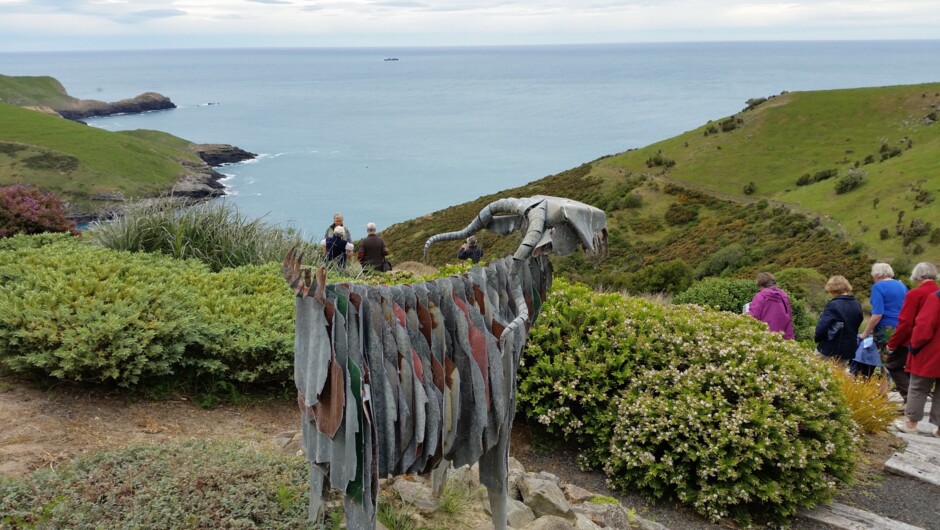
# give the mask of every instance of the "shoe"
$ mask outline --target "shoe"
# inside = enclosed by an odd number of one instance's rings
[[[918,431],[916,426],[912,428],[907,425],[908,422],[905,420],[898,420],[894,422],[895,428],[902,432],[910,434],[916,434]]]

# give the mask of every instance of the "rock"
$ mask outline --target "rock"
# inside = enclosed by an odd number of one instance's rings
[[[576,504],[588,501],[593,498],[595,494],[585,489],[573,484],[565,484],[562,488],[569,502]]]
[[[576,516],[557,483],[534,476],[529,474],[518,484],[524,501],[533,511],[537,516],[552,515],[574,521]]]
[[[438,509],[439,505],[438,500],[433,498],[429,485],[424,480],[416,479],[412,476],[403,476],[396,479],[392,487],[399,495],[402,501],[413,506],[420,512],[431,513]]]
[[[77,100],[65,107],[55,109],[62,117],[73,120],[80,120],[84,118],[136,113],[176,108],[175,104],[167,97],[154,92],[148,92],[131,98],[110,103],[94,100]]]
[[[216,167],[228,164],[236,163],[256,158],[257,154],[249,152],[235,146],[224,144],[192,144],[192,148],[201,159],[206,162],[209,166]]]
[[[509,499],[507,509],[508,523],[511,528],[521,528],[535,520],[535,514],[529,507],[520,501],[511,499]]]
[[[622,529],[631,528],[630,523],[630,519],[624,507],[619,504],[609,503],[601,504],[584,503],[573,505],[572,509],[575,513],[586,517],[601,528]]]
[[[578,514],[577,515],[574,527],[578,530],[601,530],[601,527],[596,524],[584,515]]]
[[[576,528],[572,522],[557,516],[548,515],[539,518],[529,524],[524,526],[522,530],[576,530]]]
[[[478,490],[481,486],[478,469],[478,463],[473,466],[466,465],[459,468],[453,468],[448,471],[447,476],[447,481],[458,487],[463,488],[471,492]]]

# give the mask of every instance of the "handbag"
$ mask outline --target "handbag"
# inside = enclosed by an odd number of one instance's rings
[[[844,327],[844,322],[840,321],[833,321],[830,325],[827,331],[827,336],[828,340],[832,341],[837,337],[841,335],[841,332]]]
[[[392,271],[392,265],[388,259],[383,259],[382,269],[380,269],[384,272],[387,272]]]

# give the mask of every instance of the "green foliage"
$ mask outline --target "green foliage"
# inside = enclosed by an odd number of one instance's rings
[[[199,355],[189,355],[180,362],[184,371],[204,379],[211,377],[243,383],[289,381],[293,370],[294,322],[294,297],[280,273],[280,266],[275,264],[262,265],[249,265],[212,274],[196,269],[182,271],[176,281],[181,285],[190,285],[197,300],[196,317],[202,324],[202,331],[191,349]]]
[[[749,98],[746,102],[746,106],[744,110],[746,111],[751,110],[755,108],[769,99],[765,97],[759,97],[757,98]]]
[[[833,168],[816,172],[812,176],[808,173],[803,174],[796,182],[796,186],[803,186],[819,182],[838,176],[838,169]]]
[[[305,261],[315,268],[322,263],[322,255],[317,248],[293,230],[268,225],[260,219],[250,219],[239,213],[237,207],[230,203],[218,202],[203,204],[167,199],[167,200],[138,202],[129,206],[121,218],[96,224],[88,231],[87,236],[90,241],[114,250],[160,253],[182,259],[192,258],[205,262],[214,271],[245,265],[281,262],[290,249],[296,247],[304,253]]]
[[[864,182],[864,173],[857,170],[852,170],[844,177],[838,180],[835,186],[835,190],[836,194],[843,194],[856,189]]]
[[[178,260],[153,254],[116,252],[64,237],[43,236],[7,238],[0,248],[0,364],[20,375],[76,381],[113,383],[125,387],[141,386],[147,379],[201,381],[213,387],[210,396],[227,383],[281,382],[290,380],[293,351],[293,297],[279,273],[279,265],[247,266],[215,273],[196,260]]]
[[[774,273],[777,284],[782,289],[793,299],[805,300],[810,311],[821,312],[830,298],[824,289],[828,278],[814,269],[806,268],[787,268]]]
[[[672,226],[685,224],[695,220],[699,214],[694,207],[679,202],[670,204],[664,215],[665,222]]]
[[[77,381],[113,382],[123,386],[132,386],[144,378],[171,375],[182,359],[187,345],[198,339],[200,328],[194,314],[196,300],[190,286],[176,279],[183,272],[203,269],[200,263],[175,261],[155,256],[116,253],[77,242],[65,241],[42,247],[0,252],[0,351],[2,364],[14,373]]]
[[[675,498],[712,520],[731,516],[744,524],[753,519],[781,523],[801,508],[830,500],[837,484],[850,479],[854,465],[852,423],[838,387],[809,350],[766,332],[762,323],[748,317],[684,306],[664,306],[641,300],[592,293],[588,288],[558,280],[531,333],[520,374],[519,399],[521,411],[583,448],[585,463],[596,465],[602,463],[612,485],[637,489],[653,497]]]
[[[738,243],[732,243],[732,244],[721,247],[706,259],[700,263],[696,269],[695,274],[697,278],[703,278],[709,276],[720,276],[739,269],[748,263],[748,255],[746,250]]]
[[[721,278],[711,277],[695,283],[688,289],[673,298],[673,304],[693,304],[710,307],[723,311],[741,313],[744,304],[749,303],[758,289],[756,283],[752,280]]]
[[[693,271],[682,259],[677,259],[653,264],[633,273],[629,273],[608,277],[608,288],[624,290],[634,294],[645,293],[667,293],[674,294],[684,291],[693,281]]]
[[[53,529],[60,528],[160,528],[175,527],[198,528],[293,529],[316,527],[306,520],[308,499],[307,466],[303,459],[267,453],[235,442],[189,441],[191,442],[129,447],[80,457],[66,466],[51,470],[39,470],[21,479],[0,480],[0,527]]]
[[[753,181],[749,181],[743,188],[742,191],[744,195],[751,195],[756,192],[756,185]]]
[[[648,168],[659,167],[670,168],[674,166],[676,162],[671,158],[662,153],[662,151],[657,151],[656,153],[647,159],[646,164]]]

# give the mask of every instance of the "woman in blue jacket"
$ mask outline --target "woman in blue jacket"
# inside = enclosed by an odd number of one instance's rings
[[[833,276],[828,281],[824,289],[833,297],[826,305],[819,318],[815,332],[815,340],[818,352],[825,356],[835,358],[847,364],[854,359],[858,342],[857,338],[858,330],[863,320],[861,304],[854,296],[850,295],[853,287],[844,276]]]

